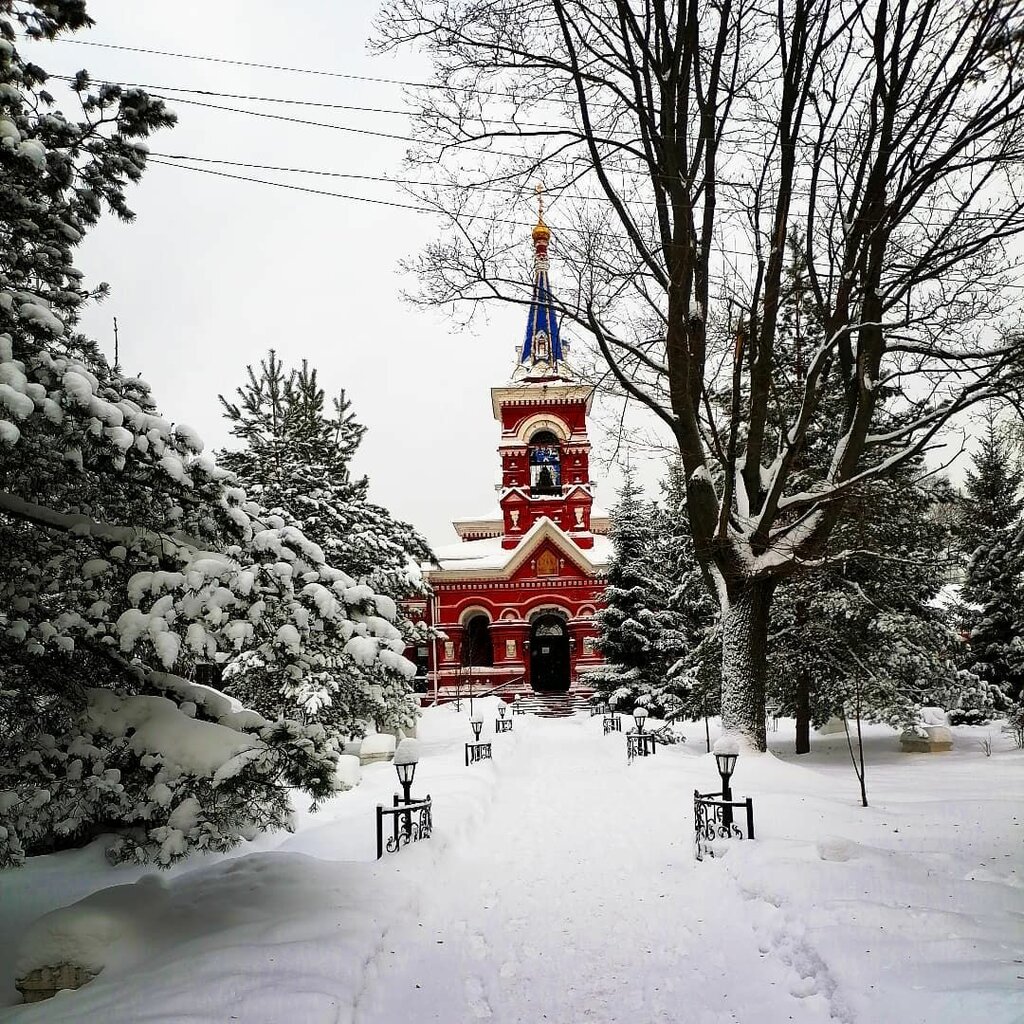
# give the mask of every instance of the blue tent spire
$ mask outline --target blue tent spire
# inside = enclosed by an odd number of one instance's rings
[[[538,222],[533,229],[532,234],[535,250],[535,279],[525,336],[520,359],[520,365],[532,366],[542,362],[554,369],[563,358],[558,319],[551,292],[548,275],[548,249],[551,233],[543,219],[543,197],[541,193],[539,200]]]

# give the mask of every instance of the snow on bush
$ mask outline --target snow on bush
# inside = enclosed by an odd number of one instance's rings
[[[147,682],[163,695],[120,695],[105,689],[88,689],[85,706],[63,735],[37,735],[35,749],[23,752],[16,763],[0,771],[0,827],[6,830],[9,862],[16,859],[19,850],[54,837],[74,837],[91,821],[122,822],[132,827],[107,850],[111,860],[152,860],[165,867],[194,849],[225,850],[265,828],[291,826],[292,812],[283,778],[321,798],[341,788],[334,780],[336,757],[320,726],[267,720],[230,702],[224,696],[175,676],[153,673]]]

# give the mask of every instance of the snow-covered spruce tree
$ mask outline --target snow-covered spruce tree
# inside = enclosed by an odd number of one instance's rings
[[[969,649],[966,668],[982,681],[986,706],[1004,711],[1024,701],[1024,562],[1024,529],[1017,521],[980,543],[972,555],[964,588],[965,599],[973,604],[967,606],[965,616],[969,630]]]
[[[656,537],[652,505],[642,499],[631,468],[627,467],[616,505],[612,512],[610,534],[615,552],[608,568],[604,608],[595,616],[599,630],[596,645],[604,659],[604,665],[588,674],[588,682],[594,685],[597,699],[620,709],[631,710],[638,700],[645,704],[663,666],[659,650],[666,637],[665,611],[669,601],[663,582],[652,570]]]
[[[1021,465],[1021,452],[999,423],[994,410],[989,409],[984,418],[985,429],[973,458],[974,467],[967,471],[964,488],[957,514],[957,540],[965,556],[970,559],[978,548],[990,546],[1019,522],[1024,504],[1024,472]],[[984,589],[975,592],[973,578],[969,570],[964,587],[964,597],[969,603],[985,597]]]
[[[962,643],[948,619],[930,603],[948,577],[946,528],[934,511],[937,501],[945,501],[945,487],[929,487],[918,478],[922,467],[912,464],[897,475],[896,481],[868,486],[848,507],[832,538],[843,553],[813,574],[798,575],[781,586],[776,596],[769,648],[770,696],[782,712],[797,717],[797,753],[806,753],[809,726],[843,714],[856,702],[862,717],[902,727],[914,721],[918,706],[936,704],[953,709],[974,692],[976,680],[956,670]]]
[[[986,418],[986,428],[974,457],[974,468],[968,472],[958,514],[958,536],[963,554],[968,558],[959,611],[962,627],[969,637],[965,662],[967,670],[978,678],[981,712],[993,707],[1004,711],[1021,699],[1024,682],[1024,642],[1021,638],[1024,627],[1024,537],[1021,520],[1023,475],[1019,450],[990,409]]]
[[[650,562],[652,575],[660,582],[657,591],[665,595],[666,607],[659,610],[663,628],[656,640],[649,703],[671,718],[695,719],[719,712],[721,675],[721,639],[717,630],[718,608],[695,554],[687,518],[685,476],[681,463],[673,459],[661,484],[662,496],[653,509],[654,542]]]
[[[380,698],[336,665],[337,638],[344,638],[349,661],[406,666],[391,604],[325,561],[322,550],[283,519],[253,503],[206,454],[195,432],[160,415],[144,382],[110,367],[92,343],[74,331],[80,306],[92,296],[74,262],[74,249],[105,207],[130,220],[124,191],[145,169],[145,137],[174,118],[139,90],[91,86],[84,71],[73,82],[82,120],[66,119],[45,91],[45,73],[23,59],[14,43],[19,29],[41,39],[90,25],[82,0],[16,3],[0,0],[0,633],[0,867],[18,863],[25,855],[87,840],[99,832],[119,831],[110,855],[168,863],[196,849],[223,849],[259,829],[290,824],[289,787],[319,799],[334,791],[336,753],[316,715],[323,707],[343,708],[354,728],[380,706]],[[260,685],[305,708],[307,721],[269,720],[186,678],[194,661],[233,655]]]
[[[322,547],[330,563],[343,566],[358,582],[376,593],[378,604],[386,599],[407,644],[419,640],[419,628],[398,613],[401,600],[428,589],[416,566],[432,557],[425,540],[410,526],[368,500],[368,478],[353,478],[350,464],[366,429],[356,421],[343,391],[334,401],[331,414],[326,413],[324,390],[318,385],[317,372],[304,361],[299,369],[287,369],[272,349],[257,368],[248,365],[246,382],[237,389],[234,402],[220,396],[226,418],[242,448],[220,453],[219,459],[261,503],[295,522],[306,536]],[[406,672],[377,661],[363,674],[383,695],[386,714],[376,719],[379,726],[406,724],[416,713]],[[229,680],[228,691],[247,695],[246,679]]]

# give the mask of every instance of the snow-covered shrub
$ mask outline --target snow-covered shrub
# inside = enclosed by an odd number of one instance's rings
[[[0,867],[101,831],[126,830],[115,855],[169,861],[193,849],[225,847],[257,829],[288,825],[287,787],[298,786],[316,799],[332,791],[338,735],[360,734],[363,721],[389,717],[415,667],[404,660],[394,604],[328,561],[285,513],[272,513],[253,500],[207,453],[193,430],[161,416],[144,381],[109,366],[94,344],[74,331],[80,305],[92,296],[73,262],[74,248],[105,207],[130,220],[123,189],[141,176],[146,157],[141,140],[174,118],[142,92],[106,86],[93,90],[84,72],[73,83],[85,116],[78,124],[52,109],[40,69],[23,61],[14,46],[18,28],[42,38],[89,24],[82,1],[22,5],[0,0],[0,113],[6,126],[0,144],[0,607]],[[264,716],[225,704],[183,682],[197,662],[223,663],[226,677]],[[197,761],[178,756],[196,745],[207,754]],[[390,690],[378,683],[382,664],[395,682]],[[27,157],[13,144],[34,143]]]
[[[86,690],[84,707],[70,717],[64,733],[37,733],[33,750],[22,750],[16,763],[0,767],[0,824],[9,848],[8,865],[26,848],[45,849],[116,826],[122,834],[107,851],[113,861],[154,859],[164,867],[194,849],[224,850],[261,829],[288,826],[292,819],[285,779],[319,799],[334,791],[335,754],[323,741],[324,727],[285,721],[269,722],[216,692],[175,676],[152,673],[145,694],[126,695],[99,688]]]

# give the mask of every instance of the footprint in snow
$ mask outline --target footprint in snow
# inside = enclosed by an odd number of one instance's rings
[[[492,1010],[486,998],[483,985],[479,978],[472,977],[465,980],[465,989],[469,1010],[477,1020],[489,1019],[492,1015]]]

